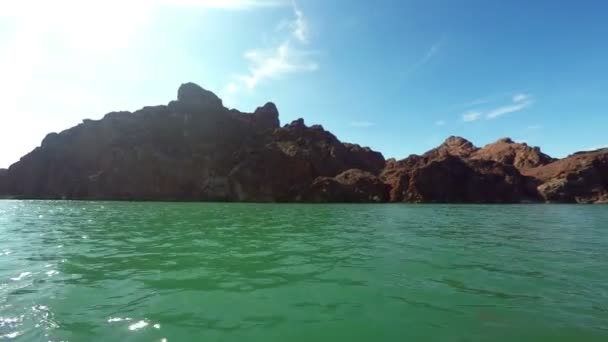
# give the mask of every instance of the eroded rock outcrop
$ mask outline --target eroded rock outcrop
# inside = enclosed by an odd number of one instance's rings
[[[523,173],[538,180],[539,183],[538,190],[544,200],[550,202],[573,203],[608,203],[608,149],[594,151],[577,153],[565,158],[540,167],[526,170]]]
[[[248,201],[275,202],[309,201],[314,202],[382,202],[481,203],[558,202],[597,203],[608,202],[608,149],[575,154],[560,160],[553,159],[538,148],[504,138],[480,148],[464,138],[452,136],[439,146],[421,155],[413,155],[401,160],[385,160],[382,154],[355,144],[344,143],[320,125],[307,126],[302,118],[280,127],[279,112],[275,104],[269,102],[249,114],[225,108],[220,98],[196,84],[186,83],[179,88],[177,100],[165,105],[145,107],[135,112],[112,112],[97,120],[85,120],[79,125],[59,133],[49,133],[37,148],[6,170],[0,169],[0,196],[27,198]]]
[[[515,167],[488,160],[482,160],[466,159],[455,155],[431,153],[423,156],[411,156],[401,161],[390,160],[381,177],[391,187],[390,194],[390,200],[396,202],[447,203],[517,203],[527,201],[533,201],[538,199],[531,179],[521,175]]]
[[[389,186],[378,177],[371,173],[357,169],[350,169],[334,177],[318,177],[312,184],[305,197],[306,201],[319,202],[387,202],[389,199]]]
[[[188,82],[179,88],[177,101],[173,101],[167,106],[146,107],[136,112],[111,112],[100,120],[84,120],[82,124],[62,132],[48,134],[40,146],[13,165],[6,172],[9,185],[5,192],[24,198],[120,199],[169,200],[274,201],[300,201],[317,177],[333,177],[349,169],[357,168],[377,174],[384,166],[384,159],[381,154],[367,149],[344,144],[320,126],[307,127],[301,119],[279,128],[278,110],[273,103],[268,103],[251,113],[243,113],[225,108],[218,96],[194,84]]]
[[[475,151],[469,156],[473,159],[492,160],[508,165],[512,165],[521,170],[547,165],[555,160],[555,159],[541,152],[540,147],[531,147],[524,143],[517,143],[509,138],[504,138]]]

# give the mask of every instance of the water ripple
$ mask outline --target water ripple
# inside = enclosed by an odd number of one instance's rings
[[[601,206],[573,206],[281,205],[196,203],[133,203],[41,201],[0,201],[0,338],[33,341],[45,340],[56,341],[175,341],[204,339],[212,341],[407,340],[483,341],[604,340],[608,337],[608,280],[605,273],[608,211]]]

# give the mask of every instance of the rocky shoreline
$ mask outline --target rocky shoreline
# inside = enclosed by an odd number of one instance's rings
[[[281,127],[277,107],[270,102],[250,113],[225,108],[218,96],[191,82],[179,87],[178,99],[165,106],[146,107],[135,112],[111,112],[99,120],[85,120],[77,126],[59,133],[47,134],[41,145],[7,169],[0,169],[0,198],[49,199],[281,202],[363,202],[457,203],[608,203],[608,149],[577,153],[562,159],[554,159],[537,148],[505,138],[480,148],[463,138],[450,136],[444,143],[422,155],[413,155],[401,160],[385,159],[381,153],[355,144],[343,143],[320,125],[307,126],[301,118]]]

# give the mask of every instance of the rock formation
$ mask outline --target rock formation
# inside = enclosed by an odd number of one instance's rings
[[[538,197],[531,179],[521,175],[519,171],[512,165],[505,164],[489,159],[476,159],[472,157],[479,150],[464,138],[456,137],[450,137],[443,144],[421,156],[413,155],[401,161],[390,160],[380,177],[390,186],[390,200],[394,202],[426,202],[449,203],[515,203],[527,201],[536,201]]]
[[[320,126],[306,126],[301,118],[284,127],[279,127],[278,111],[273,103],[268,103],[252,113],[243,113],[225,108],[217,96],[192,83],[181,85],[178,91],[178,99],[167,106],[146,107],[136,112],[111,112],[100,120],[86,120],[81,124],[58,134],[54,133],[47,135],[40,146],[7,170],[5,193],[26,198],[111,199],[259,201],[301,201],[317,177],[334,177],[347,170],[356,169],[377,174],[384,166],[384,159],[381,154],[356,145],[344,144]]]
[[[179,87],[177,99],[164,106],[145,107],[135,112],[114,112],[107,114],[100,120],[85,120],[77,126],[59,133],[48,133],[41,145],[6,170],[0,168],[0,196],[49,199],[188,200],[196,201],[329,202],[513,203],[528,202],[564,202],[595,203],[608,202],[608,149],[579,153],[560,160],[553,159],[539,149],[505,138],[480,149],[462,137],[449,137],[443,144],[421,155],[412,155],[402,160],[385,160],[381,153],[355,144],[344,143],[319,125],[307,126],[301,118],[280,128],[278,109],[270,102],[248,114],[226,108],[216,95],[190,82]]]
[[[389,199],[389,186],[378,177],[371,173],[357,169],[350,169],[334,177],[318,177],[313,183],[304,200],[315,202],[387,202]]]
[[[494,143],[487,145],[480,149],[474,152],[471,156],[472,159],[493,160],[508,165],[512,165],[519,170],[524,170],[549,164],[556,160],[541,152],[540,147],[531,147],[524,143],[516,143],[509,138],[503,138]]]
[[[539,183],[538,190],[543,199],[548,202],[569,203],[608,203],[608,148],[590,152],[579,152],[565,158],[543,166],[523,171],[523,173],[538,180]]]

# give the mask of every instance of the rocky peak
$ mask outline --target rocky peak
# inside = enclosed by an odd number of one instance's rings
[[[472,143],[468,140],[462,137],[458,136],[450,136],[444,141],[443,145],[452,146],[457,146],[472,145]]]
[[[460,157],[469,157],[472,153],[476,151],[477,149],[471,142],[464,138],[456,136],[450,136],[445,140],[443,144],[436,148],[427,152],[424,156],[429,157],[433,157],[443,155],[452,155]]]
[[[257,108],[253,114],[255,122],[259,125],[270,128],[276,128],[280,127],[279,114],[278,110],[275,104],[271,102],[267,102],[264,106]]]
[[[266,104],[260,107],[256,108],[254,114],[259,115],[264,115],[275,116],[278,118],[279,114],[278,110],[276,106],[273,102],[267,102]]]
[[[178,90],[178,103],[185,107],[183,109],[198,111],[206,109],[223,108],[222,100],[212,92],[205,89],[194,83],[185,83],[180,86]]]
[[[513,144],[514,142],[511,138],[507,137],[497,140],[496,144],[501,143]]]
[[[307,128],[303,118],[299,118],[289,123],[291,124],[286,125],[285,128],[296,129],[303,129]]]
[[[531,147],[524,143],[517,143],[509,138],[503,138],[493,143],[485,146],[474,153],[471,157],[474,159],[493,160],[508,165],[512,165],[521,170],[545,165],[550,163],[555,160],[542,152],[539,147]]]

